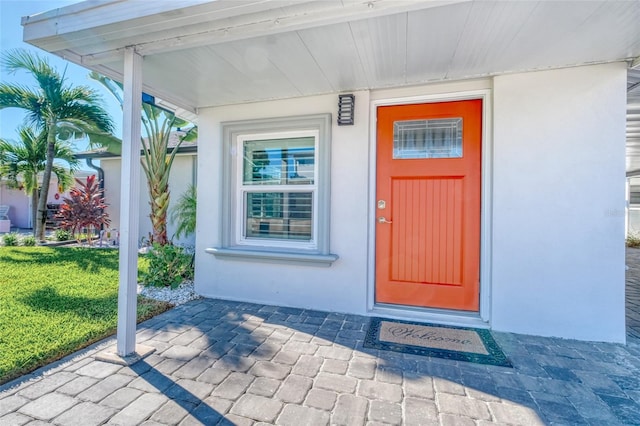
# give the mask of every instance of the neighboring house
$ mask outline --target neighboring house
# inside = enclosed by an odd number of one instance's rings
[[[629,196],[628,211],[627,234],[636,236],[640,236],[640,180],[639,176],[634,178],[629,178]]]
[[[198,115],[198,228],[196,238],[196,290],[204,296],[349,313],[489,327],[493,330],[599,341],[625,342],[624,218],[625,200],[625,134],[628,68],[640,65],[640,2],[456,1],[452,2],[208,1],[173,2],[122,1],[85,2],[23,19],[24,39],[31,44],[124,82],[129,99],[139,99],[142,90]],[[136,107],[125,114],[125,134],[136,140]],[[130,353],[128,341],[119,334],[118,353]],[[135,318],[130,317],[127,333],[135,330]],[[639,161],[631,155],[629,171]],[[124,169],[125,180],[135,175]],[[121,283],[131,289],[134,281]]]
[[[120,156],[98,149],[77,154],[76,157],[80,159],[91,159],[90,161],[98,171],[98,174],[103,181],[105,199],[108,206],[106,210],[111,221],[110,228],[120,229],[121,177],[121,161]],[[179,148],[173,164],[169,181],[170,199],[170,211],[178,199],[187,189],[191,185],[196,185],[197,159],[197,142],[183,142]],[[141,172],[140,193],[139,226],[138,241],[142,243],[148,241],[152,230],[150,218],[150,208],[146,177]],[[190,246],[195,244],[195,236],[187,236],[180,239],[174,238],[174,242]],[[171,222],[169,213],[167,222],[168,236],[173,237],[175,233],[176,225]],[[179,133],[173,132],[170,137],[169,148],[173,148],[177,144]],[[98,160],[100,165],[95,165]]]
[[[32,220],[32,215],[31,196],[26,194],[22,187],[14,188],[10,187],[9,182],[4,179],[0,179],[0,205],[10,206],[8,214],[11,224],[11,229],[20,228],[28,229],[33,227]],[[62,203],[64,198],[69,196],[69,191],[59,192],[57,177],[53,174],[50,182],[47,205],[58,205]],[[75,172],[75,178],[84,179],[93,173],[81,170]]]
[[[627,223],[626,229],[628,234],[636,236],[640,236],[640,166],[638,162],[640,142],[640,69],[632,69],[628,71],[627,92],[628,107],[627,124],[627,154],[628,158],[627,171],[628,196]]]

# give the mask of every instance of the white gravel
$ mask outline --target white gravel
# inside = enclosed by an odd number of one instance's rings
[[[200,298],[200,296],[194,291],[194,283],[191,281],[184,281],[181,285],[174,289],[167,287],[162,287],[144,286],[138,285],[138,294],[151,299],[168,302],[175,305],[180,305],[192,300]]]

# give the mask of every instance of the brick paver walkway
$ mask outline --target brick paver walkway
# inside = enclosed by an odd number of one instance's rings
[[[640,249],[627,248],[626,253],[626,264],[629,268],[626,272],[626,317],[627,335],[630,343],[640,343]]]
[[[92,357],[101,347],[88,349],[19,381],[0,387],[0,425],[9,425],[164,425],[233,425],[271,424],[292,425],[366,425],[395,424],[417,425],[554,424],[582,424],[603,425],[640,424],[640,346],[593,343],[498,333],[493,334],[514,365],[513,369],[364,349],[362,343],[368,321],[366,317],[207,299],[202,299],[180,306],[139,326],[138,341],[156,348],[157,352],[128,368],[96,361]]]

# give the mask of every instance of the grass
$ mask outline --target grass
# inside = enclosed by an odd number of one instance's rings
[[[0,247],[0,369],[0,384],[40,367],[113,334],[116,329],[117,317],[118,269],[118,251],[84,248],[50,247]],[[172,305],[138,297],[138,321],[142,321],[169,309]],[[139,259],[140,270],[146,269],[146,260]]]

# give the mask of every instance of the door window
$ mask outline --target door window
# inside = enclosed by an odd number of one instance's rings
[[[394,122],[393,135],[393,159],[417,159],[440,158],[461,158],[463,153],[462,140],[462,118],[448,118],[444,119],[410,120]]]

